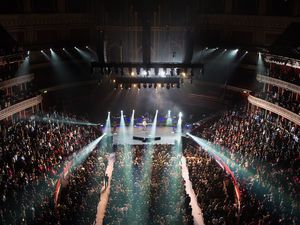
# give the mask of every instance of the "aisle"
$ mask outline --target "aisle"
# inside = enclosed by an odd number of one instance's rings
[[[96,222],[95,225],[102,225],[106,210],[106,207],[109,199],[110,187],[110,183],[111,181],[113,168],[115,160],[115,154],[113,153],[111,154],[110,155],[108,161],[108,165],[106,169],[106,174],[108,174],[109,178],[109,183],[106,189],[105,188],[104,186],[102,187],[100,201],[97,208]]]
[[[190,196],[191,200],[190,204],[192,208],[192,213],[194,220],[194,224],[197,225],[204,225],[204,221],[202,211],[197,202],[197,198],[192,186],[192,184],[189,178],[189,174],[188,169],[186,163],[186,159],[183,155],[181,160],[182,164],[182,177],[184,178],[186,186],[186,193]]]

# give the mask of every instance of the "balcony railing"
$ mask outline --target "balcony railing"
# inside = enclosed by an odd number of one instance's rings
[[[265,83],[273,85],[287,90],[291,91],[295,93],[300,94],[300,86],[290,83],[289,83],[285,81],[270,77],[258,74],[257,75],[257,80],[262,83]]]
[[[6,80],[2,82],[0,82],[0,89],[2,89],[18,85],[24,83],[26,83],[32,81],[34,78],[34,74],[30,74],[26,75],[17,77],[7,80]]]
[[[294,124],[300,125],[300,115],[299,115],[288,110],[277,105],[253,96],[249,94],[248,99],[249,103],[260,108],[262,108],[269,111],[274,113],[290,121],[296,123]]]
[[[38,96],[28,99],[19,103],[13,105],[0,111],[0,120],[2,120],[17,113],[27,109],[34,106],[38,105],[42,103],[42,99],[43,99],[41,95],[38,95]]]

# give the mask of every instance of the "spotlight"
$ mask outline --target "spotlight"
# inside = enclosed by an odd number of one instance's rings
[[[186,77],[186,73],[184,71],[182,74],[183,77]]]
[[[63,51],[65,51],[65,48],[63,48]]]
[[[86,46],[87,49],[90,47]]]
[[[161,84],[158,84],[159,89],[161,86]]]
[[[50,50],[51,51],[53,51],[51,47]]]
[[[136,86],[136,84],[133,84],[134,89]]]
[[[131,75],[132,76],[134,76],[134,72],[132,70]]]
[[[45,51],[42,50],[39,52],[43,53]]]
[[[246,51],[246,55],[248,52],[249,51]]]
[[[179,117],[182,117],[182,112],[180,112],[179,115]]]
[[[29,56],[30,55],[30,51],[27,51],[27,55]]]

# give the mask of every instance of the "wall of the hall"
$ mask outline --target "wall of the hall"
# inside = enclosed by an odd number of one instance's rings
[[[207,41],[226,43],[235,42],[241,45],[266,46],[273,42],[284,29],[292,22],[300,22],[300,2],[296,0],[208,0],[190,0],[186,1],[180,0],[149,0],[149,7],[152,11],[150,21],[152,28],[152,56],[154,60],[172,59],[175,51],[175,58],[180,59],[184,51],[185,31],[191,29],[195,32],[196,42]],[[21,43],[28,47],[35,48],[53,45],[82,44],[95,44],[97,28],[104,29],[106,33],[108,49],[120,58],[120,50],[124,57],[128,57],[131,61],[140,59],[141,41],[141,28],[143,12],[141,8],[141,1],[133,0],[112,0],[108,1],[86,0],[1,0],[0,19],[2,25]],[[115,52],[118,47],[118,53]]]
[[[296,0],[148,0],[147,5],[150,11],[151,37],[151,61],[181,62],[185,55],[188,31],[193,33],[194,53],[204,46],[216,47],[221,44],[227,46],[255,46],[264,47],[269,45],[293,22],[300,22],[300,1]],[[62,49],[63,47],[82,46],[88,45],[95,48],[97,41],[97,32],[103,30],[105,34],[106,55],[108,60],[116,62],[134,61],[138,62],[142,61],[142,20],[145,8],[143,4],[147,1],[133,0],[110,0],[104,1],[90,0],[1,0],[0,17],[1,25],[5,27],[19,43],[27,48],[36,50],[53,48]],[[255,64],[257,55],[245,57],[243,64]],[[247,74],[248,70],[243,72]]]

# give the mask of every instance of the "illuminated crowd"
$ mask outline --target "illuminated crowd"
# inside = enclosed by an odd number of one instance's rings
[[[1,173],[0,188],[0,224],[10,224],[15,225],[26,224],[57,224],[57,219],[55,215],[53,196],[55,188],[55,184],[58,177],[63,170],[64,164],[85,145],[89,143],[99,135],[94,127],[90,126],[81,126],[73,124],[65,124],[52,121],[56,118],[66,118],[67,116],[62,117],[55,113],[50,115],[45,115],[42,120],[37,120],[33,119],[10,123],[1,122],[0,153],[0,169]]]
[[[103,185],[104,178],[107,158],[106,157],[105,152],[95,149],[90,155],[83,163],[83,164],[76,168],[72,173],[65,188],[63,190],[56,210],[58,215],[57,218],[60,224],[66,224],[64,225],[73,224],[89,225],[93,224],[96,218],[97,211],[97,207],[99,203],[101,192]]]
[[[193,224],[193,218],[191,214],[190,199],[185,190],[185,185],[182,176],[180,162],[182,153],[174,146],[170,145],[136,145],[130,146],[118,145],[115,150],[116,154],[116,161],[114,167],[113,175],[111,183],[111,192],[106,214],[104,220],[104,224]]]
[[[230,176],[225,172],[209,154],[202,149],[189,144],[184,150],[184,154],[186,158],[189,171],[189,176],[199,204],[203,212],[204,221],[206,225],[214,224],[212,225],[227,224],[236,224],[238,216],[238,205],[235,197],[234,186]]]
[[[213,124],[197,134],[199,136],[223,147],[217,150],[226,156],[226,162],[233,170],[242,191],[242,198],[240,220],[240,224],[279,224],[294,225],[299,224],[300,191],[299,186],[300,151],[299,140],[300,132],[298,128],[290,122],[278,120],[270,114],[265,116],[263,111],[258,111],[255,113],[248,113],[242,110],[229,111]]]

